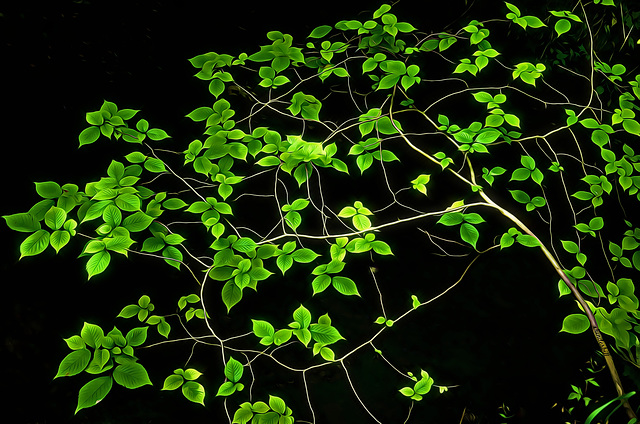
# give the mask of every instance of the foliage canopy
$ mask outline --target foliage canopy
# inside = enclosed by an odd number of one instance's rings
[[[172,304],[152,304],[152,293],[133,298],[118,313],[121,324],[109,331],[95,323],[85,323],[79,334],[64,339],[71,351],[61,362],[55,378],[88,373],[92,378],[80,388],[76,413],[103,400],[115,384],[131,389],[153,384],[136,351],[169,343],[187,342],[210,346],[219,362],[215,388],[197,381],[203,373],[187,364],[166,374],[161,390],[179,390],[189,402],[222,402],[230,423],[318,422],[308,375],[328,367],[339,367],[354,396],[354,402],[376,422],[381,422],[379,408],[361,398],[349,371],[351,360],[364,352],[375,353],[397,378],[386,382],[406,405],[405,422],[412,421],[413,405],[438,390],[442,394],[458,383],[441,384],[429,374],[438,364],[415,364],[412,372],[393,365],[399,359],[385,355],[383,337],[457,285],[480,257],[493,250],[519,249],[523,257],[540,254],[557,274],[559,296],[574,296],[577,308],[559,324],[560,331],[577,334],[592,330],[616,388],[617,401],[598,408],[588,421],[611,405],[623,409],[632,421],[634,416],[611,353],[635,367],[640,366],[639,307],[633,280],[640,268],[640,229],[632,212],[640,199],[639,106],[640,74],[629,53],[636,43],[631,31],[640,27],[639,12],[624,3],[604,0],[534,16],[505,1],[503,15],[486,21],[471,20],[453,31],[424,33],[392,12],[392,6],[383,3],[367,21],[347,20],[315,28],[300,45],[287,33],[271,30],[260,50],[236,55],[209,52],[189,59],[197,78],[207,83],[212,103],[197,106],[185,116],[203,128],[202,137],[183,144],[138,116],[139,110],[120,108],[110,100],[85,116],[88,127],[78,135],[81,148],[105,138],[130,144],[131,152],[108,163],[104,176],[81,187],[73,183],[37,182],[34,187],[41,199],[27,211],[3,216],[10,229],[27,234],[20,246],[20,258],[39,255],[50,247],[56,252],[79,241],[88,279],[99,281],[115,255],[155,257],[190,277],[194,283]],[[438,252],[461,257],[461,271],[442,293],[427,299],[403,290],[401,282],[378,282],[374,264],[393,264],[397,244],[412,250],[412,240],[393,238],[394,230],[416,224],[431,226],[425,232]],[[301,386],[295,412],[277,389],[259,388],[254,369],[266,363],[297,375]],[[365,315],[375,313],[366,329],[345,310],[360,307]],[[402,299],[405,309],[385,309],[385,303],[397,304]],[[225,315],[237,325],[225,326]],[[150,334],[162,341],[148,343]]]

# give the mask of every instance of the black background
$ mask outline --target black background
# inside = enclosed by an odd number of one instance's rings
[[[183,116],[211,100],[204,83],[192,77],[194,71],[186,59],[208,51],[233,54],[257,50],[268,30],[278,29],[301,41],[315,26],[358,17],[362,10],[366,19],[376,7],[370,2],[325,1],[318,3],[284,2],[139,2],[60,1],[41,4],[22,2],[0,7],[0,52],[2,59],[0,134],[3,161],[1,215],[25,211],[38,200],[32,182],[52,180],[83,184],[104,171],[118,145],[104,142],[78,150],[77,134],[85,127],[84,112],[97,110],[105,98],[122,108],[143,109],[143,117],[172,134],[175,143],[187,143],[201,131]],[[422,336],[408,340],[401,331],[395,335],[407,368],[419,363],[432,369],[438,383],[462,386],[415,409],[416,422],[424,422],[434,414],[442,414],[443,422],[458,422],[465,407],[490,423],[498,419],[495,412],[503,400],[519,413],[519,423],[553,415],[550,406],[567,398],[570,384],[580,383],[579,371],[594,345],[588,334],[576,337],[558,333],[562,318],[572,307],[570,300],[557,301],[556,279],[540,258],[524,258],[515,253],[489,256],[457,290],[403,328]],[[157,284],[181,284],[180,276],[162,264],[148,262],[144,272],[125,259],[116,258],[107,276],[86,283],[82,262],[71,249],[64,249],[56,258],[51,249],[39,257],[18,260],[18,248],[23,237],[0,224],[2,292],[2,363],[4,411],[19,423],[92,422],[173,422],[178,419],[219,420],[221,410],[210,392],[206,408],[188,403],[175,393],[158,392],[162,382],[156,377],[153,386],[130,392],[116,386],[100,406],[72,415],[81,378],[51,381],[62,358],[68,351],[61,338],[78,333],[84,321],[106,323],[126,304]],[[439,30],[466,12],[465,1],[453,0],[436,13],[423,6],[417,14],[409,2],[396,5],[395,14],[424,31]],[[410,282],[455,277],[461,265],[452,263],[453,271],[436,274],[430,269],[381,269],[381,275]],[[325,404],[320,415],[334,416],[333,422],[369,422],[362,411],[343,410],[340,402]],[[352,365],[366,379],[368,363],[376,358],[363,356]],[[148,358],[150,370],[163,369],[153,361],[173,356],[172,349]],[[318,377],[318,382],[339,393],[343,389],[328,376]],[[488,13],[488,7],[477,4],[469,15],[475,17]],[[376,386],[375,374],[363,382],[361,387]],[[405,401],[397,394],[388,404]],[[350,415],[336,420],[334,411]],[[409,250],[405,257],[420,262]],[[210,391],[219,383],[212,378]],[[176,368],[185,356],[177,356]],[[607,377],[599,380],[607,388]]]

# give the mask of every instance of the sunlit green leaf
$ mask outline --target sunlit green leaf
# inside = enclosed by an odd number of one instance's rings
[[[50,236],[49,232],[41,228],[29,236],[21,243],[20,248],[21,258],[27,256],[32,256],[37,255],[41,253],[48,247],[50,240]]]
[[[99,126],[92,126],[83,130],[79,135],[79,140],[80,146],[94,143],[99,137],[101,133]]]
[[[311,324],[310,329],[313,339],[318,342],[326,345],[331,344],[343,339],[338,330],[330,325],[326,324]]]
[[[92,255],[86,265],[86,269],[88,273],[88,279],[95,275],[102,273],[108,266],[110,262],[111,257],[108,251],[104,250]]]
[[[331,282],[334,288],[339,292],[344,295],[355,295],[359,296],[359,294],[355,282],[349,278],[340,276],[333,277]]]
[[[321,25],[323,26],[316,27],[311,33],[308,37],[309,38],[321,38],[327,35],[332,29],[332,27],[328,25]]]
[[[242,291],[233,281],[229,281],[222,287],[222,298],[223,302],[227,308],[228,313],[232,307],[239,302],[242,298]]]
[[[99,402],[104,399],[111,389],[113,381],[112,376],[105,376],[101,377],[98,377],[85,384],[79,391],[78,402],[75,412],[76,413],[82,409],[94,406]]]
[[[183,376],[174,374],[172,374],[166,378],[163,384],[163,386],[161,390],[174,390],[178,388],[183,384],[184,380]]]
[[[460,230],[460,234],[463,241],[467,242],[476,248],[476,243],[479,237],[479,232],[474,226],[466,222],[461,225]]]
[[[204,405],[205,389],[201,384],[194,381],[186,381],[182,386],[182,392],[186,399],[190,400],[191,402],[198,403]]]
[[[243,374],[243,365],[232,357],[230,357],[225,367],[224,371],[225,377],[229,380],[234,383],[239,382]]]

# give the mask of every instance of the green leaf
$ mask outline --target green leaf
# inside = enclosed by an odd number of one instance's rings
[[[596,231],[601,230],[604,226],[604,221],[602,217],[596,217],[592,219],[591,219],[589,223],[589,226],[591,230]]]
[[[523,19],[527,22],[528,26],[532,27],[533,28],[539,28],[545,26],[546,26],[540,19],[534,16],[524,16]]]
[[[340,276],[336,276],[332,278],[332,284],[337,291],[344,295],[355,295],[359,296],[359,294],[355,282],[349,278]]]
[[[243,374],[243,365],[238,361],[231,357],[230,357],[225,366],[224,373],[226,378],[232,382],[235,383],[239,382]]]
[[[408,387],[405,387],[399,390],[399,392],[405,396],[408,397],[409,397],[413,396],[415,392],[414,391],[412,388]]]
[[[272,337],[275,333],[275,329],[271,324],[266,321],[262,320],[252,320],[253,326],[253,331],[256,336],[261,338],[268,337]]]
[[[476,243],[479,237],[479,232],[474,226],[466,222],[461,225],[460,229],[460,233],[462,240],[468,243],[476,249]]]
[[[99,126],[92,126],[83,130],[79,135],[79,140],[80,146],[94,143],[99,137],[101,133]]]
[[[184,380],[183,376],[174,374],[172,374],[166,378],[163,384],[163,386],[161,390],[174,390],[178,388],[183,384]]]
[[[565,33],[569,31],[571,27],[571,23],[568,20],[564,19],[560,19],[560,20],[556,22],[554,28],[558,36],[558,37]]]
[[[488,144],[496,140],[501,134],[499,131],[495,130],[489,130],[481,133],[476,137],[475,141],[478,143]]]
[[[129,331],[126,336],[127,343],[129,346],[136,347],[141,345],[145,342],[147,335],[147,331],[149,327],[138,327]]]
[[[176,198],[171,198],[173,199],[168,199],[163,202],[163,206],[165,209],[172,210],[176,210],[181,209],[187,206],[185,202],[180,199]]]
[[[513,236],[508,233],[504,233],[501,237],[500,242],[500,246],[501,250],[509,247],[513,244],[515,240],[514,240]]]
[[[361,214],[356,214],[352,219],[353,224],[355,228],[359,231],[363,231],[368,229],[371,228],[371,223],[370,219],[366,216]]]
[[[223,302],[227,308],[227,313],[236,304],[242,299],[242,291],[231,279],[223,286],[221,294]]]
[[[579,334],[585,331],[590,328],[590,324],[588,318],[583,314],[572,314],[564,318],[561,331],[567,332],[571,334]]]
[[[36,192],[42,197],[46,199],[53,199],[57,198],[63,194],[62,188],[57,183],[50,181],[46,182],[36,182],[35,184],[36,188]]]
[[[293,333],[299,340],[302,343],[307,347],[309,343],[312,339],[311,332],[307,329],[295,329],[297,330],[293,330]]]
[[[168,244],[171,245],[179,245],[186,240],[185,238],[178,234],[170,234],[166,236],[164,241]]]
[[[88,273],[88,279],[95,275],[102,273],[108,266],[110,262],[110,255],[108,251],[104,250],[91,256],[89,260],[86,265],[86,269]]]
[[[238,409],[237,409],[234,415],[232,423],[237,424],[246,424],[250,422],[253,417],[253,413],[250,409],[246,409],[242,407]]]
[[[165,247],[165,243],[161,238],[155,237],[150,237],[143,242],[143,245],[141,249],[142,252],[149,252],[151,253],[156,252],[164,248]]]
[[[281,271],[283,275],[284,275],[287,270],[293,265],[293,258],[289,255],[281,255],[277,257],[276,263],[278,267]]]
[[[438,223],[447,226],[452,226],[460,224],[463,222],[463,214],[459,212],[448,212],[450,213],[446,213],[436,222]]]
[[[42,227],[40,223],[33,214],[29,213],[19,213],[15,214],[2,216],[5,220],[8,227],[15,231],[24,232],[33,232],[38,230]]]
[[[515,170],[514,170],[511,177],[510,181],[523,181],[529,178],[531,174],[531,170],[524,168],[519,168]]]
[[[432,379],[429,375],[424,372],[425,376],[418,381],[414,386],[414,390],[416,394],[423,395],[427,394],[430,390],[434,382],[433,377]]]
[[[303,329],[308,328],[311,322],[312,317],[310,312],[303,305],[299,305],[301,306],[295,310],[293,314],[293,319],[301,326],[298,328]]]
[[[530,196],[528,194],[521,190],[509,190],[513,198],[520,203],[526,204],[530,202],[531,200]]]
[[[320,353],[323,358],[324,359],[328,361],[334,361],[335,359],[335,354],[332,349],[331,349],[327,347],[322,347],[320,351]]]
[[[170,324],[166,322],[167,321],[163,318],[160,319],[162,320],[158,323],[157,328],[158,333],[166,338],[168,338],[171,328]]]
[[[244,253],[253,251],[256,249],[257,245],[251,238],[246,237],[242,237],[236,241],[232,244],[232,248],[237,251],[240,252]]]
[[[199,378],[202,374],[202,373],[197,370],[193,368],[189,368],[182,373],[185,379],[190,380],[195,380]]]
[[[308,38],[321,38],[327,35],[332,29],[332,27],[328,25],[323,25],[318,27],[317,27],[309,34]]]
[[[110,350],[105,348],[100,348],[95,350],[93,358],[89,364],[85,371],[90,374],[99,374],[112,368],[113,366],[113,361],[110,362],[111,356]]]
[[[119,384],[127,388],[132,389],[138,388],[147,385],[152,385],[146,370],[141,364],[133,362],[119,365],[114,369],[113,376],[114,380]]]
[[[302,248],[297,250],[293,252],[291,256],[296,262],[301,263],[309,263],[316,259],[319,255],[310,249],[306,248]]]
[[[383,4],[374,12],[373,17],[374,19],[378,18],[385,14],[390,10],[391,10],[391,6],[387,4]]]
[[[185,116],[188,117],[194,121],[197,122],[206,120],[210,116],[214,113],[213,109],[209,107],[200,107]]]
[[[126,305],[121,311],[117,316],[117,317],[121,317],[127,319],[127,318],[131,318],[137,315],[141,308],[137,305]]]
[[[145,162],[144,163],[144,168],[149,171],[155,173],[167,172],[164,163],[160,159],[154,158],[147,158]]]
[[[222,384],[221,385],[218,389],[216,396],[229,396],[234,393],[235,393],[236,390],[235,383],[231,381],[227,381]]]
[[[187,381],[182,387],[182,392],[186,399],[192,402],[197,403],[204,405],[205,390],[202,385],[194,381]]]
[[[280,165],[281,162],[279,158],[275,156],[265,156],[256,162],[256,165],[265,167],[276,166]]]
[[[122,219],[122,214],[119,208],[112,204],[109,204],[103,211],[102,215],[105,222],[107,224],[113,228],[120,226]]]
[[[87,367],[91,358],[91,352],[87,349],[84,348],[79,350],[75,350],[67,355],[61,362],[59,366],[58,371],[54,378],[77,375]]]
[[[180,269],[180,264],[183,259],[183,255],[176,247],[172,246],[168,246],[163,250],[162,255],[165,259],[166,263],[176,268],[176,269]]]
[[[421,304],[421,303],[416,295],[412,295],[411,297],[412,301],[412,307],[413,309],[417,309]]]
[[[640,271],[640,250],[634,253],[632,257],[633,266],[638,270]]]
[[[104,333],[102,329],[98,326],[94,324],[87,323],[85,322],[81,331],[80,335],[82,339],[86,344],[95,349],[101,347],[104,339]]]
[[[471,213],[467,214],[463,214],[463,220],[468,223],[471,224],[479,224],[485,222],[485,221],[479,214],[475,213]]]
[[[146,134],[150,139],[156,141],[165,139],[170,137],[164,130],[160,129],[153,128],[149,130]]]
[[[249,272],[248,274],[251,279],[257,281],[262,281],[267,279],[272,273],[264,268],[257,267],[253,267]]]
[[[21,243],[20,248],[21,258],[28,256],[32,256],[37,255],[41,253],[48,247],[50,240],[50,236],[49,232],[41,228],[29,236]]]
[[[338,330],[330,325],[326,324],[312,324],[310,327],[311,335],[315,341],[326,345],[331,344],[343,339]]]
[[[284,415],[286,411],[286,405],[282,398],[276,396],[270,395],[269,398],[269,406],[271,409],[279,414]]]
[[[103,376],[94,379],[85,384],[80,390],[79,393],[77,407],[74,413],[75,414],[82,409],[94,406],[95,405],[106,397],[112,387],[113,381],[111,376]]]
[[[210,93],[214,95],[217,99],[225,90],[225,86],[224,82],[217,78],[210,81],[209,89]]]
[[[131,163],[143,163],[147,158],[147,156],[139,152],[133,152],[131,153],[126,155],[125,158]]]
[[[312,283],[313,293],[314,295],[323,291],[331,284],[331,277],[325,274],[321,275],[319,275],[314,279]]]
[[[273,340],[275,345],[279,346],[289,341],[292,335],[292,330],[288,329],[279,329],[274,335]]]
[[[154,218],[148,215],[141,211],[137,211],[131,215],[127,216],[122,223],[122,226],[131,232],[139,232],[144,230],[150,226],[154,219]]]
[[[133,193],[124,193],[120,195],[115,199],[115,205],[123,211],[132,212],[139,210],[141,205],[140,197]]]
[[[640,123],[632,119],[624,119],[622,123],[625,130],[626,131],[631,134],[635,135],[640,136]]]
[[[579,248],[577,244],[575,242],[571,241],[565,241],[561,240],[563,247],[567,252],[571,253],[576,254],[579,252]]]
[[[516,237],[516,241],[520,244],[526,247],[535,247],[540,246],[540,242],[534,236],[528,235],[519,235]]]
[[[86,345],[83,339],[79,336],[75,335],[63,340],[67,343],[67,344],[70,349],[75,350],[83,349],[87,346]]]
[[[96,111],[94,112],[90,112],[86,113],[86,120],[88,124],[100,126],[104,123],[104,118],[101,112],[100,111]]]
[[[355,208],[350,206],[346,207],[345,207],[339,212],[338,216],[344,218],[348,218],[354,216],[357,212]]]
[[[53,230],[57,230],[61,228],[66,220],[67,214],[64,209],[53,206],[45,215],[44,221],[47,226]]]

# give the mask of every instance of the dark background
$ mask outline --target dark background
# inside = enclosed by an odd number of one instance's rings
[[[186,59],[207,51],[235,54],[257,50],[267,31],[277,29],[293,35],[299,41],[318,25],[356,18],[361,10],[366,20],[378,4],[330,0],[317,3],[283,2],[139,2],[59,1],[40,4],[23,2],[0,6],[0,56],[2,60],[0,132],[3,164],[0,215],[25,211],[38,200],[32,182],[52,180],[82,184],[102,173],[119,147],[103,141],[78,151],[77,134],[85,127],[84,112],[97,110],[105,98],[121,107],[142,109],[144,118],[171,133],[174,143],[187,143],[201,131],[183,115],[212,101],[205,84],[191,76],[195,73]],[[443,422],[458,422],[465,408],[477,416],[477,422],[498,422],[497,409],[504,401],[520,414],[517,422],[532,422],[545,416],[560,420],[550,406],[567,398],[571,385],[582,382],[579,371],[595,346],[588,334],[573,336],[558,333],[562,318],[573,308],[571,300],[557,300],[556,278],[540,258],[523,258],[518,250],[508,254],[491,254],[453,293],[410,321],[384,341],[402,367],[428,366],[439,384],[461,385],[444,396],[426,400],[412,412],[416,423],[441,413]],[[131,392],[115,386],[102,404],[72,416],[82,378],[52,380],[60,360],[69,352],[61,338],[79,333],[83,321],[107,323],[127,303],[133,303],[147,288],[181,283],[180,274],[152,261],[143,273],[129,261],[116,257],[107,276],[86,283],[83,261],[76,259],[77,252],[67,247],[56,258],[51,249],[41,256],[18,261],[18,247],[24,235],[11,232],[3,223],[0,227],[2,298],[2,372],[5,390],[2,401],[6,415],[10,410],[16,423],[96,422],[172,422],[178,419],[219,419],[220,408],[210,392],[206,409],[188,402],[176,393],[159,392],[165,370],[160,359],[179,358],[169,366],[181,366],[185,351],[150,354],[145,365],[160,373],[151,375],[154,385]],[[465,1],[451,0],[445,10],[412,9],[411,3],[400,2],[394,9],[398,17],[425,31],[439,30],[465,13]],[[443,287],[460,273],[460,263],[441,261],[439,273],[419,268],[392,269],[393,262],[380,264],[380,281],[404,281],[414,286],[421,281],[442,281]],[[317,376],[317,383],[350,402],[350,407],[336,401],[316,402],[320,417],[340,411],[343,421],[320,422],[369,422],[336,376]],[[364,387],[380,385],[368,367],[380,364],[375,355],[362,355],[352,364]],[[501,2],[476,3],[469,16],[480,17]],[[419,263],[424,259],[399,245],[395,255]],[[408,405],[397,392],[387,403]],[[373,401],[378,409],[393,411],[382,399]],[[609,390],[608,376],[601,376],[598,381]],[[215,391],[217,380],[213,376],[208,392]],[[397,237],[415,237],[413,230]],[[423,288],[425,299],[431,289]]]

